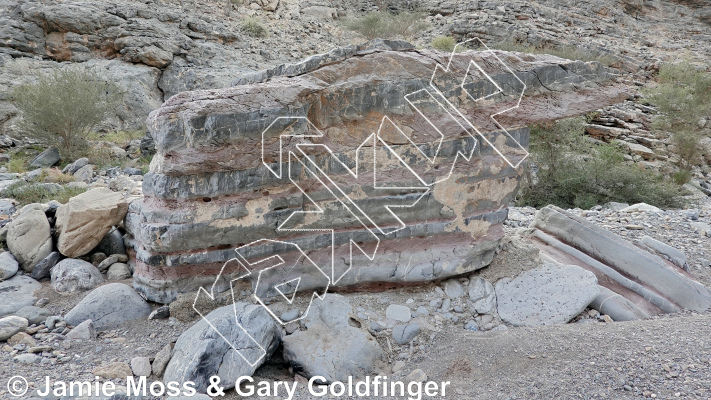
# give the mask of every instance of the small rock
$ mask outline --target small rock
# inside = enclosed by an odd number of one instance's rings
[[[298,318],[299,316],[299,310],[297,309],[293,309],[283,313],[280,317],[280,319],[284,322],[289,322],[294,320]]]
[[[31,277],[37,280],[45,279],[50,277],[50,273],[51,269],[55,266],[61,257],[59,252],[53,251],[46,257],[39,262],[33,269],[31,273]]]
[[[127,264],[123,263],[114,263],[108,270],[107,275],[107,279],[112,281],[123,280],[131,278],[132,274]]]
[[[473,320],[469,320],[471,321],[466,322],[464,326],[464,329],[468,330],[477,331],[479,330],[478,324]]]
[[[50,330],[53,330],[58,323],[64,320],[61,316],[49,316],[45,321],[45,327]]]
[[[395,373],[396,373],[404,368],[406,364],[405,363],[405,362],[400,360],[396,362],[395,363],[392,368],[392,372]]]
[[[414,322],[410,324],[406,324],[398,325],[393,328],[393,338],[396,343],[402,345],[409,343],[420,331],[420,326]]]
[[[622,209],[619,211],[628,213],[635,212],[660,213],[663,210],[645,203],[638,203]]]
[[[39,362],[39,361],[41,357],[38,356],[34,354],[29,353],[25,353],[14,357],[14,361],[17,362],[24,364],[33,364]]]
[[[18,272],[19,268],[19,264],[12,254],[9,252],[0,253],[0,281],[6,280],[14,276]]]
[[[170,310],[169,306],[162,306],[152,311],[148,318],[148,320],[150,320],[165,319],[170,317]]]
[[[409,382],[423,382],[427,381],[427,376],[424,371],[420,369],[416,369],[409,374],[407,375],[406,380]]]
[[[411,312],[410,308],[405,306],[392,304],[387,307],[386,312],[386,317],[393,320],[401,322],[409,322],[411,318]]]
[[[133,375],[140,377],[147,377],[151,375],[151,365],[149,357],[135,357],[131,360],[130,364]]]
[[[126,255],[116,254],[112,254],[99,263],[97,267],[99,272],[103,273],[109,269],[113,265],[116,263],[125,263],[128,261],[128,257]]]
[[[92,374],[106,379],[127,379],[127,377],[133,376],[132,371],[130,367],[127,363],[121,362],[114,362],[109,364],[108,364],[97,367],[92,370]]]
[[[162,377],[166,367],[171,359],[174,344],[170,343],[162,348],[156,355],[152,365],[152,371],[156,377]]]
[[[66,336],[68,339],[87,340],[95,340],[97,335],[96,334],[95,328],[92,320],[86,320],[81,323],[72,329]]]
[[[35,346],[36,342],[33,337],[28,334],[24,332],[18,332],[7,340],[7,344],[11,346],[20,345]]]
[[[454,299],[461,297],[465,294],[462,286],[458,280],[454,279],[451,279],[444,282],[444,291],[447,296]]]

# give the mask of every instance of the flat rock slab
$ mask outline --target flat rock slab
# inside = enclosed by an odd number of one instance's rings
[[[263,306],[241,303],[236,303],[212,311],[181,335],[176,342],[174,353],[164,372],[164,382],[194,382],[197,392],[205,392],[211,376],[218,376],[228,389],[241,376],[249,376],[270,357],[279,344],[281,335],[278,326]],[[250,362],[245,361],[235,349],[241,349],[243,354]],[[237,323],[237,317],[246,331],[240,328]]]
[[[91,292],[70,311],[65,315],[65,320],[68,324],[76,326],[87,320],[92,320],[97,330],[114,328],[128,321],[146,317],[151,313],[151,308],[145,300],[129,286],[121,283],[112,283],[99,287]]]
[[[35,280],[25,275],[17,275],[6,281],[0,282],[0,307],[0,317],[6,315],[11,314],[26,306],[31,306],[35,303],[36,299],[34,292],[41,288],[41,284]]]
[[[7,236],[7,240],[8,248],[24,271],[31,272],[37,264],[51,253],[53,244],[52,241],[49,222],[41,207],[37,204],[32,204],[27,206],[22,209],[20,215],[15,218],[9,225]]]
[[[514,279],[506,278],[500,280],[496,283],[495,288],[499,314],[502,320],[513,325],[524,326],[534,326],[566,323],[583,311],[598,295],[600,290],[597,284],[597,279],[594,274],[577,266],[561,265],[550,263],[541,267],[524,272]]]

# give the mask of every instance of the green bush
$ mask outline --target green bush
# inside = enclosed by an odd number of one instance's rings
[[[93,70],[80,67],[68,67],[37,75],[34,82],[19,85],[13,90],[11,97],[22,113],[23,121],[21,127],[28,136],[44,140],[57,147],[64,156],[82,146],[88,133],[101,123],[122,99],[123,95],[117,85],[103,79]]]
[[[506,51],[513,51],[534,54],[548,54],[567,59],[585,61],[597,61],[606,66],[610,66],[616,63],[617,59],[610,55],[597,53],[579,47],[571,46],[549,46],[537,47],[529,44],[512,41],[506,41],[497,43],[491,45],[490,48]]]
[[[20,206],[22,206],[33,203],[45,203],[54,200],[64,204],[71,198],[86,191],[86,189],[77,188],[45,183],[20,181],[12,184],[3,191],[2,195],[13,199],[19,202]]]
[[[369,40],[380,38],[388,39],[398,37],[410,39],[417,35],[429,26],[424,20],[425,14],[420,12],[402,12],[395,14],[383,11],[373,11],[361,17],[346,22],[345,27],[360,34]]]
[[[701,163],[701,150],[700,141],[703,136],[711,134],[711,129],[697,124],[700,119],[711,114],[711,74],[696,69],[687,62],[676,64],[669,64],[661,67],[658,77],[659,86],[646,90],[647,99],[656,105],[662,116],[654,121],[653,130],[672,132],[672,139],[679,157],[678,166],[681,170],[690,171],[692,167]]]
[[[535,180],[530,172],[526,176],[519,200],[521,204],[539,208],[551,204],[566,208],[578,207],[584,209],[611,201],[633,203],[642,202],[665,208],[680,207],[684,205],[683,192],[680,187],[640,166],[626,162],[622,151],[617,145],[597,142],[584,135],[584,118],[580,117],[560,121],[554,124],[533,127],[531,131],[530,157],[532,162],[539,168]]]
[[[456,45],[455,39],[449,36],[438,36],[432,40],[431,45],[434,49],[447,52],[453,52]]]
[[[265,25],[260,22],[257,18],[248,16],[243,20],[242,25],[242,29],[249,35],[255,37],[266,37],[268,34],[268,30]]]

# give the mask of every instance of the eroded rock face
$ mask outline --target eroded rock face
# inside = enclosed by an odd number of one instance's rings
[[[598,64],[574,62],[543,55],[522,57],[512,53],[460,52],[449,62],[449,54],[415,49],[405,42],[374,41],[362,46],[351,46],[293,65],[286,65],[236,80],[237,86],[228,89],[180,93],[153,112],[147,122],[158,151],[144,180],[144,201],[131,204],[126,220],[135,287],[153,301],[170,302],[181,292],[212,283],[225,262],[235,257],[235,248],[264,238],[296,243],[337,286],[384,287],[449,277],[487,266],[502,235],[508,205],[518,189],[530,124],[580,114],[627,97],[627,88],[609,83],[610,75]],[[250,264],[284,251],[284,247],[271,243],[252,246]],[[323,285],[317,270],[300,281],[298,291]],[[516,105],[522,91],[524,95],[520,107],[496,118],[509,132],[505,134],[489,116]],[[502,91],[477,73],[467,72],[472,60],[482,67]],[[449,65],[449,71],[439,70],[430,86],[434,68]],[[255,284],[256,272],[247,277]]]

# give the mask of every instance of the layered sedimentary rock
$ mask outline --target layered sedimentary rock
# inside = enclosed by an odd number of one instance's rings
[[[153,301],[170,302],[178,293],[214,283],[219,274],[217,289],[225,289],[230,278],[252,272],[245,278],[257,287],[260,279],[270,282],[257,291],[268,296],[326,286],[374,288],[440,279],[487,266],[503,233],[501,225],[519,185],[528,142],[528,125],[584,113],[628,97],[628,88],[615,84],[603,66],[542,55],[471,50],[454,55],[417,49],[403,42],[375,41],[362,46],[353,46],[236,80],[234,88],[179,93],[150,115],[147,122],[158,151],[144,180],[144,201],[131,204],[126,220],[136,288]],[[283,258],[282,266],[273,261],[256,263],[275,254]],[[243,265],[224,263],[237,256],[237,248]]]
[[[646,318],[656,314],[677,312],[686,309],[702,312],[711,308],[711,292],[685,271],[681,262],[659,256],[659,252],[674,253],[673,249],[660,248],[648,238],[639,243],[646,248],[636,246],[621,237],[554,206],[547,206],[539,211],[526,234],[541,250],[541,256],[544,260],[582,267],[596,275],[601,292],[591,306],[617,320],[630,320]]]

